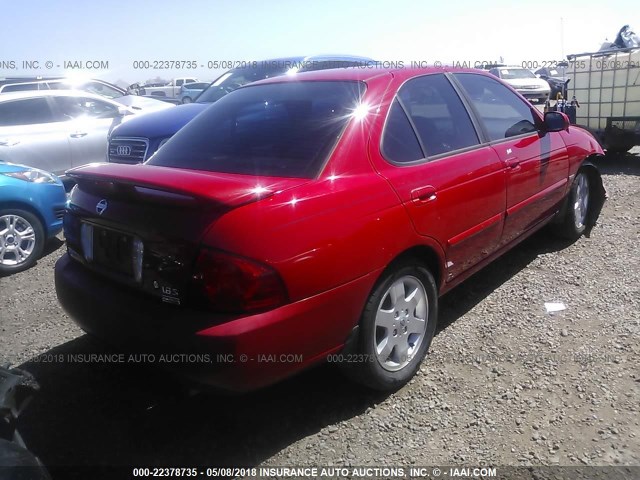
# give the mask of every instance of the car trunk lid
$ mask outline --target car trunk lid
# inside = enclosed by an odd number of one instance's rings
[[[145,165],[116,165],[104,164],[87,166],[67,172],[77,183],[71,195],[64,223],[67,242],[70,255],[94,271],[130,287],[140,289],[168,303],[180,305],[190,302],[189,289],[190,279],[203,235],[218,218],[234,209],[304,183],[309,180],[215,173]]]

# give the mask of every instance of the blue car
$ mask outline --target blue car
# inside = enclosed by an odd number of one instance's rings
[[[62,230],[62,219],[65,211],[66,195],[65,189],[60,179],[54,175],[41,170],[22,165],[0,162],[0,276],[24,270],[32,266],[42,254],[46,242]]]
[[[179,97],[181,103],[192,103],[200,94],[204,90],[209,86],[209,82],[194,82],[190,83],[186,83],[181,86]]]

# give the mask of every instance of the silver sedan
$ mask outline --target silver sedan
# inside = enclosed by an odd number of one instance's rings
[[[107,137],[110,130],[127,119],[131,115],[142,112],[138,108],[83,91],[29,91],[0,94],[0,161],[23,164],[61,175],[68,169],[89,163],[106,161],[107,151]],[[174,107],[168,103],[151,100],[153,108],[145,108],[144,112]]]

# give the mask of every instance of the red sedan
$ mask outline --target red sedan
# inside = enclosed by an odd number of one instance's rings
[[[438,297],[549,222],[563,235],[576,239],[594,223],[603,197],[601,178],[590,160],[604,153],[589,132],[570,125],[562,112],[543,115],[501,80],[476,70],[355,69],[320,71],[259,82],[234,91],[191,121],[143,165],[89,165],[69,172],[76,181],[64,221],[68,252],[56,263],[56,288],[60,303],[84,330],[117,346],[156,354],[153,358],[196,379],[233,391],[262,387],[326,359],[339,363],[350,376],[372,388],[390,390],[400,387],[414,375],[427,352],[437,324]]]

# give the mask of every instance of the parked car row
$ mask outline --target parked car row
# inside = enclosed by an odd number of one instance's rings
[[[131,107],[137,111],[149,110],[157,107],[158,102],[150,101],[143,97],[132,95],[125,90],[113,84],[97,79],[74,79],[62,77],[52,77],[48,78],[36,77],[16,77],[0,79],[0,94],[5,93],[28,91],[69,90],[83,91],[111,99],[123,104]]]

